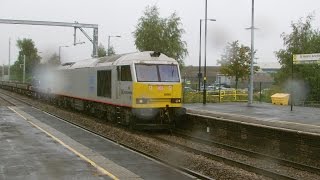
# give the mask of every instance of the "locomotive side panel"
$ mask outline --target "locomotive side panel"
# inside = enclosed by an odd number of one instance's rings
[[[87,85],[86,89],[88,95],[87,98],[90,99],[94,99],[97,95],[97,73],[96,69],[90,68],[90,69],[88,68],[87,76],[86,79],[84,79],[87,83],[88,87]]]
[[[68,91],[68,95],[70,96],[83,98],[84,99],[88,99],[89,94],[88,90],[89,84],[87,80],[88,76],[88,69],[86,68],[84,69],[74,69],[70,70],[70,78],[68,84],[70,84],[71,89]]]
[[[116,96],[116,100],[121,106],[132,107],[132,95],[133,91],[132,80],[133,82],[132,73],[132,67],[129,65],[120,65],[122,66],[117,66],[116,70],[117,72],[117,76],[115,79],[116,88],[115,91]]]
[[[112,71],[111,67],[101,67],[97,68],[87,68],[71,69],[61,70],[59,73],[64,75],[58,80],[61,85],[60,90],[56,93],[62,95],[81,99],[86,100],[91,100],[93,101],[110,103],[114,100],[112,99],[113,93],[112,94],[113,80]]]

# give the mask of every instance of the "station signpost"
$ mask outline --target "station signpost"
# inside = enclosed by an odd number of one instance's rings
[[[291,83],[291,112],[293,109],[293,65],[296,64],[320,64],[320,53],[316,53],[312,54],[293,54],[292,66]]]
[[[317,53],[313,54],[294,54],[293,57],[293,64],[311,64],[315,63],[320,64],[320,53]]]

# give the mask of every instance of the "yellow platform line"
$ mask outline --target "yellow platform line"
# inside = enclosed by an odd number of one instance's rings
[[[45,130],[40,127],[26,118],[15,110],[10,107],[7,107],[16,113],[24,119],[35,127],[42,131],[48,135],[56,141],[71,151],[75,154],[79,156],[81,158],[89,163],[96,168],[101,172],[106,175],[115,180],[119,180],[116,176],[112,174],[105,169],[100,166],[93,161],[88,158],[84,155],[74,149],[68,145],[66,144],[61,140]]]

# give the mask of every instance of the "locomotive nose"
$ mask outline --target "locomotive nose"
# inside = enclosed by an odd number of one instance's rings
[[[160,110],[159,109],[151,108],[143,108],[141,109],[133,109],[132,112],[134,115],[140,119],[146,120],[149,119],[154,119],[152,118],[156,117]]]

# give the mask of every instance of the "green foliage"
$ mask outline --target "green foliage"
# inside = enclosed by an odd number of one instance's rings
[[[22,81],[23,73],[24,55],[25,57],[26,61],[26,68],[25,66],[26,72],[26,79],[31,76],[34,69],[40,62],[41,57],[38,55],[38,51],[32,39],[27,39],[25,38],[21,40],[17,40],[17,44],[16,44],[19,49],[19,53],[17,61],[15,61],[15,62],[11,69],[12,75],[12,80],[15,80]]]
[[[320,53],[320,34],[319,30],[313,29],[311,23],[313,19],[313,15],[309,15],[304,22],[301,18],[297,23],[291,23],[292,31],[289,35],[284,33],[281,35],[283,40],[284,45],[284,49],[281,49],[275,53],[281,66],[280,71],[276,74],[275,79],[275,83],[283,87],[287,84],[287,81],[291,79],[291,72],[292,66],[293,54],[303,54]],[[318,73],[320,70],[320,66],[317,64],[301,64],[299,65],[294,65],[293,68],[294,76],[294,80],[297,81],[297,80],[306,82],[310,91],[307,100],[320,100],[320,74]],[[299,92],[295,92],[296,95]]]
[[[1,78],[0,81],[3,77],[4,71],[4,67],[2,66],[0,66],[0,74]]]
[[[55,53],[51,55],[46,63],[47,64],[51,66],[57,66],[61,64],[61,62],[59,56]]]
[[[98,47],[98,57],[103,57],[107,55],[107,53],[104,46],[100,43]]]
[[[271,96],[274,94],[279,93],[287,93],[283,91],[280,87],[274,85],[269,88],[264,89],[260,92],[258,92],[254,94],[254,100],[257,101],[265,102],[270,103],[272,102]],[[261,100],[260,98],[261,95]]]
[[[187,53],[186,42],[181,40],[181,37],[185,30],[179,27],[183,24],[181,24],[181,18],[175,13],[171,14],[171,16],[167,18],[163,18],[159,17],[159,12],[157,6],[148,6],[145,11],[143,16],[139,19],[136,29],[133,33],[135,40],[135,45],[139,51],[155,51],[163,53],[170,57],[175,58],[182,67],[184,65],[183,60]]]
[[[113,55],[117,54],[116,53],[113,46],[110,46],[108,50],[108,54],[109,56]]]
[[[237,85],[239,80],[248,78],[250,74],[251,53],[251,49],[247,46],[242,45],[239,45],[239,41],[235,41],[231,43],[230,43],[226,46],[225,53],[221,55],[221,59],[217,61],[219,62],[217,63],[221,65],[220,72],[221,73],[225,75],[235,77],[236,84],[236,88],[237,90]],[[255,73],[258,69],[258,67],[254,67],[254,68]]]

